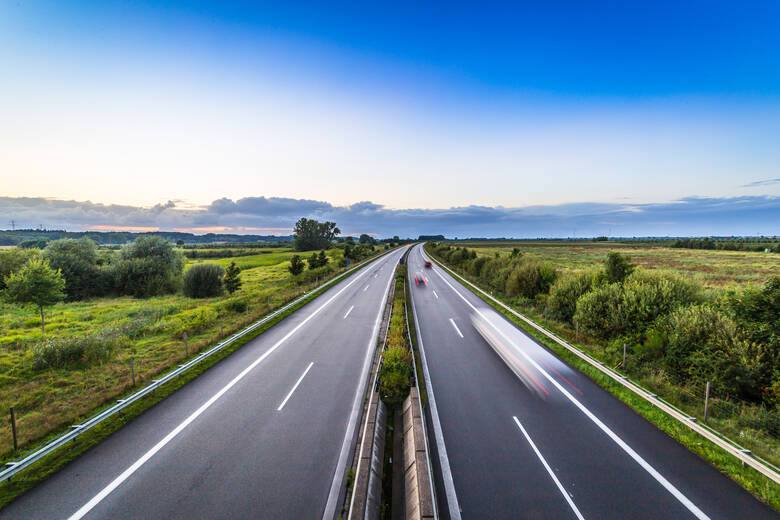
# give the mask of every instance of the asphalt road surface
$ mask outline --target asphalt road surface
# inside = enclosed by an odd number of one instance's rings
[[[758,519],[778,517],[772,510],[605,391],[532,340],[439,267],[424,268],[422,246],[414,247],[409,256],[412,295],[427,373],[429,401],[426,411],[439,507],[442,517],[459,518],[632,519],[691,518]],[[416,285],[413,275],[422,275],[427,283]]]
[[[35,488],[0,511],[0,519],[74,518],[100,519],[201,518],[228,519],[245,518],[304,519],[330,517],[336,512],[345,466],[348,461],[382,309],[402,249],[390,253],[346,278],[164,400]]]

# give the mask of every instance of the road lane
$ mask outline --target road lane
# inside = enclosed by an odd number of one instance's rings
[[[394,251],[344,280],[164,400],[52,477],[0,511],[0,518],[65,518],[84,507],[112,482],[220,392],[224,392],[153,455],[86,511],[83,518],[321,518],[331,493],[336,468],[343,457],[346,433],[367,374],[366,368],[384,298],[402,251]],[[310,363],[312,367],[280,411],[279,405]],[[238,376],[262,357],[261,361],[226,389]],[[375,276],[371,289],[363,292],[365,281]],[[342,318],[352,306],[348,321]]]
[[[410,284],[418,324],[454,486],[463,518],[516,518],[520,510],[526,518],[577,518],[577,514],[561,493],[562,487],[583,518],[776,518],[775,514],[752,496],[525,335],[507,321],[499,317],[518,337],[510,337],[516,348],[500,337],[509,354],[524,362],[514,373],[471,323],[476,310],[486,309],[486,304],[438,267],[424,268],[421,247],[416,247],[409,256],[410,275],[426,274],[428,285]],[[551,478],[523,431],[552,469],[557,479]],[[440,467],[436,471],[440,498],[447,495]],[[460,324],[463,339],[452,334],[451,319]],[[524,367],[529,375],[524,379],[517,375]],[[604,428],[600,427],[585,411],[590,412]],[[498,337],[503,335],[490,325]]]

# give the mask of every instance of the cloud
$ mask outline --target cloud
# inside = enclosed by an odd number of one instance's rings
[[[607,234],[626,236],[743,235],[776,235],[780,227],[780,196],[745,196],[728,198],[688,197],[664,203],[602,203],[586,202],[544,206],[510,207],[473,205],[436,209],[393,209],[368,201],[363,201],[347,206],[335,206],[325,201],[272,197],[248,197],[236,200],[221,198],[202,208],[171,201],[148,208],[41,198],[22,198],[0,197],[0,222],[9,227],[13,219],[17,228],[43,226],[49,229],[83,230],[90,229],[154,229],[190,231],[196,233],[217,232],[289,235],[296,220],[301,217],[335,221],[344,234],[368,233],[383,236],[416,236],[420,234],[444,234],[451,237],[550,237],[591,236]]]
[[[754,187],[759,187],[768,186],[780,183],[780,178],[775,178],[773,179],[769,179],[756,181],[739,186],[745,188]]]

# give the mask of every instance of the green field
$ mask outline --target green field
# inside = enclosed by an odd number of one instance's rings
[[[15,409],[20,449],[31,446],[51,433],[74,423],[100,406],[117,398],[132,388],[130,360],[134,360],[136,386],[182,361],[185,357],[183,334],[187,331],[190,356],[220,338],[220,322],[226,335],[244,326],[248,319],[255,319],[313,287],[316,280],[308,280],[308,272],[293,278],[288,271],[289,260],[294,253],[288,248],[267,248],[249,256],[208,260],[188,260],[187,265],[207,261],[226,266],[233,260],[242,268],[243,287],[233,295],[202,299],[191,299],[179,294],[140,299],[129,297],[110,297],[55,305],[47,310],[46,337],[41,336],[39,315],[31,308],[4,304],[0,316],[0,409],[6,414],[12,405]],[[35,366],[35,349],[45,338],[95,337],[101,334],[121,338],[121,343],[107,361],[87,365],[42,369]],[[5,427],[0,430],[0,452],[5,458],[12,455],[11,428]],[[343,254],[339,248],[328,251],[331,261],[321,276],[329,278],[342,270],[335,267]]]
[[[563,272],[574,272],[600,265],[609,251],[617,251],[628,256],[632,262],[645,269],[665,271],[695,279],[706,287],[715,288],[733,287],[763,283],[772,276],[780,276],[780,254],[774,253],[713,250],[680,249],[639,242],[622,243],[618,241],[600,242],[576,241],[555,241],[479,242],[460,241],[452,245],[474,248],[482,255],[506,254],[517,248],[524,254],[531,255],[551,264]]]

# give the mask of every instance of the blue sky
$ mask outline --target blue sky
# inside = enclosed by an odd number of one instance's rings
[[[550,215],[564,216],[579,203],[612,209],[631,205],[633,214],[695,198],[751,201],[763,208],[728,233],[778,229],[780,216],[762,202],[780,195],[780,30],[780,4],[772,2],[600,3],[565,2],[524,5],[516,3],[371,3],[57,2],[20,1],[0,3],[0,113],[0,196],[43,198],[142,208],[173,202],[166,212],[199,210],[215,219],[203,226],[229,226],[208,209],[215,200],[271,197],[320,201],[342,210],[367,199],[388,210],[443,210],[475,206],[504,211],[541,207]],[[709,234],[694,217],[676,215],[667,234]],[[490,236],[502,225],[487,219],[472,234]],[[379,230],[381,222],[361,219],[356,232]],[[8,219],[18,205],[0,204],[0,218]],[[644,234],[635,218],[627,235]],[[135,225],[131,221],[97,222],[93,225]],[[569,223],[548,231],[568,236]],[[268,217],[268,228],[289,225]],[[710,219],[713,234],[721,234],[718,221]],[[32,213],[31,226],[45,217]],[[250,227],[264,227],[254,218]]]

